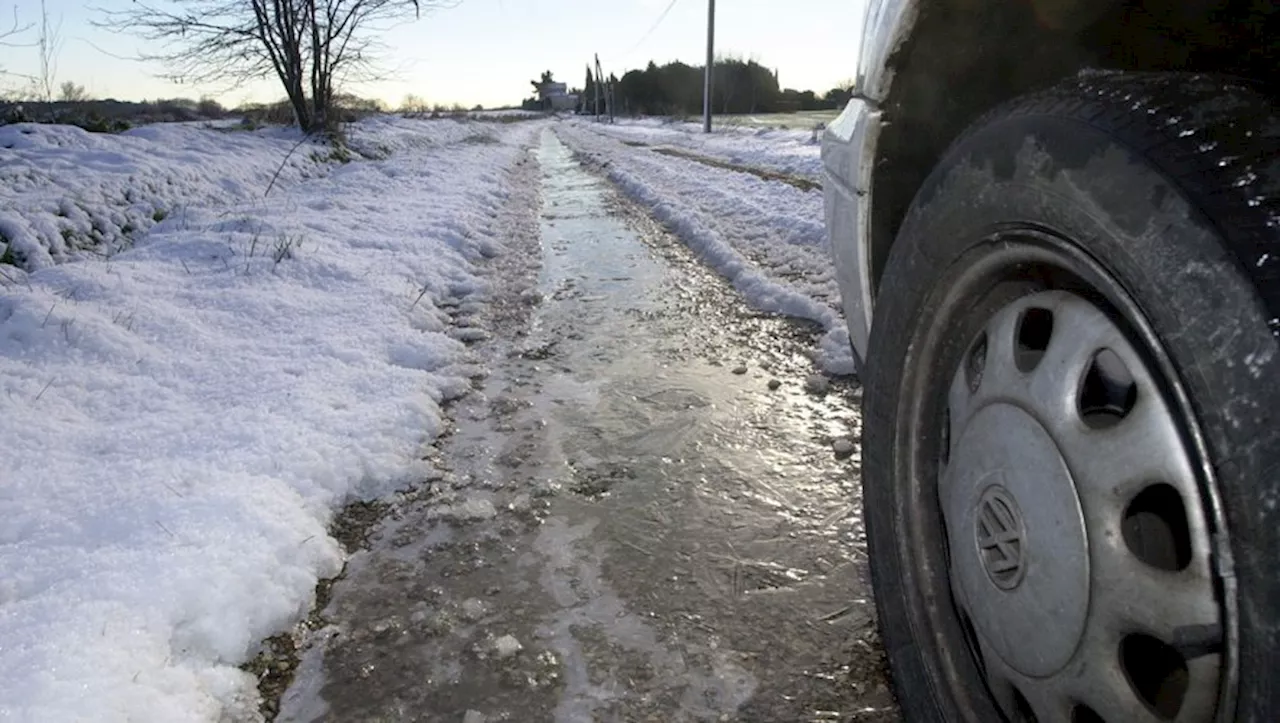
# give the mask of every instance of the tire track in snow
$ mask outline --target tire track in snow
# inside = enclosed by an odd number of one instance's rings
[[[644,207],[688,244],[705,262],[728,279],[755,309],[818,322],[825,332],[816,355],[819,362],[828,373],[853,374],[854,367],[822,217],[821,195],[738,171],[717,168],[631,146],[575,124],[562,124],[555,129],[586,165],[604,174],[621,190]]]

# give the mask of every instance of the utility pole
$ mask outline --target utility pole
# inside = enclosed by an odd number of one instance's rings
[[[609,123],[612,124],[615,122],[615,91],[612,74],[611,73],[607,90],[606,101],[606,105],[609,117]]]
[[[601,85],[604,82],[601,76],[601,66],[599,61],[598,54],[595,54],[595,61],[596,76],[595,83],[595,102],[594,106],[596,123],[600,121]]]
[[[711,133],[712,127],[711,123],[712,105],[712,85],[714,61],[714,32],[715,10],[715,0],[708,0],[707,54],[704,81],[704,133]]]

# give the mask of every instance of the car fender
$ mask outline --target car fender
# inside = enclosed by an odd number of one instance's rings
[[[871,0],[867,6],[853,98],[838,117],[825,129],[822,147],[824,174],[824,214],[845,316],[858,368],[866,356],[872,320],[873,296],[870,250],[871,183],[882,116],[881,105],[885,100],[892,77],[889,61],[897,47],[908,37],[918,12],[919,0]]]

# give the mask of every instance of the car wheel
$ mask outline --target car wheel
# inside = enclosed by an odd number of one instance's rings
[[[1280,344],[1280,119],[1268,99],[1241,82],[1203,75],[1099,73],[1015,101],[980,121],[955,143],[919,191],[904,221],[881,280],[865,375],[863,499],[878,614],[901,704],[909,721],[1141,721],[1280,720],[1275,671],[1280,669],[1280,545]]]

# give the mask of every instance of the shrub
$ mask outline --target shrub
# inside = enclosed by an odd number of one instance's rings
[[[13,245],[3,234],[0,234],[0,243],[3,247],[3,252],[0,252],[0,265],[7,265],[22,268],[25,259],[18,253],[14,250]]]
[[[198,114],[206,118],[220,118],[226,115],[226,110],[214,99],[207,97],[202,97],[196,105],[196,110]]]
[[[291,106],[286,100],[268,104],[252,104],[239,107],[236,112],[243,114],[244,120],[241,124],[255,128],[267,125],[289,125],[295,122],[294,114]]]
[[[119,118],[111,119],[104,118],[96,113],[90,112],[87,116],[64,118],[60,122],[79,127],[89,132],[96,133],[118,133],[131,129],[131,124],[127,120]]]
[[[418,114],[428,112],[429,106],[425,99],[413,94],[407,94],[402,103],[400,109],[400,113],[411,114]]]

